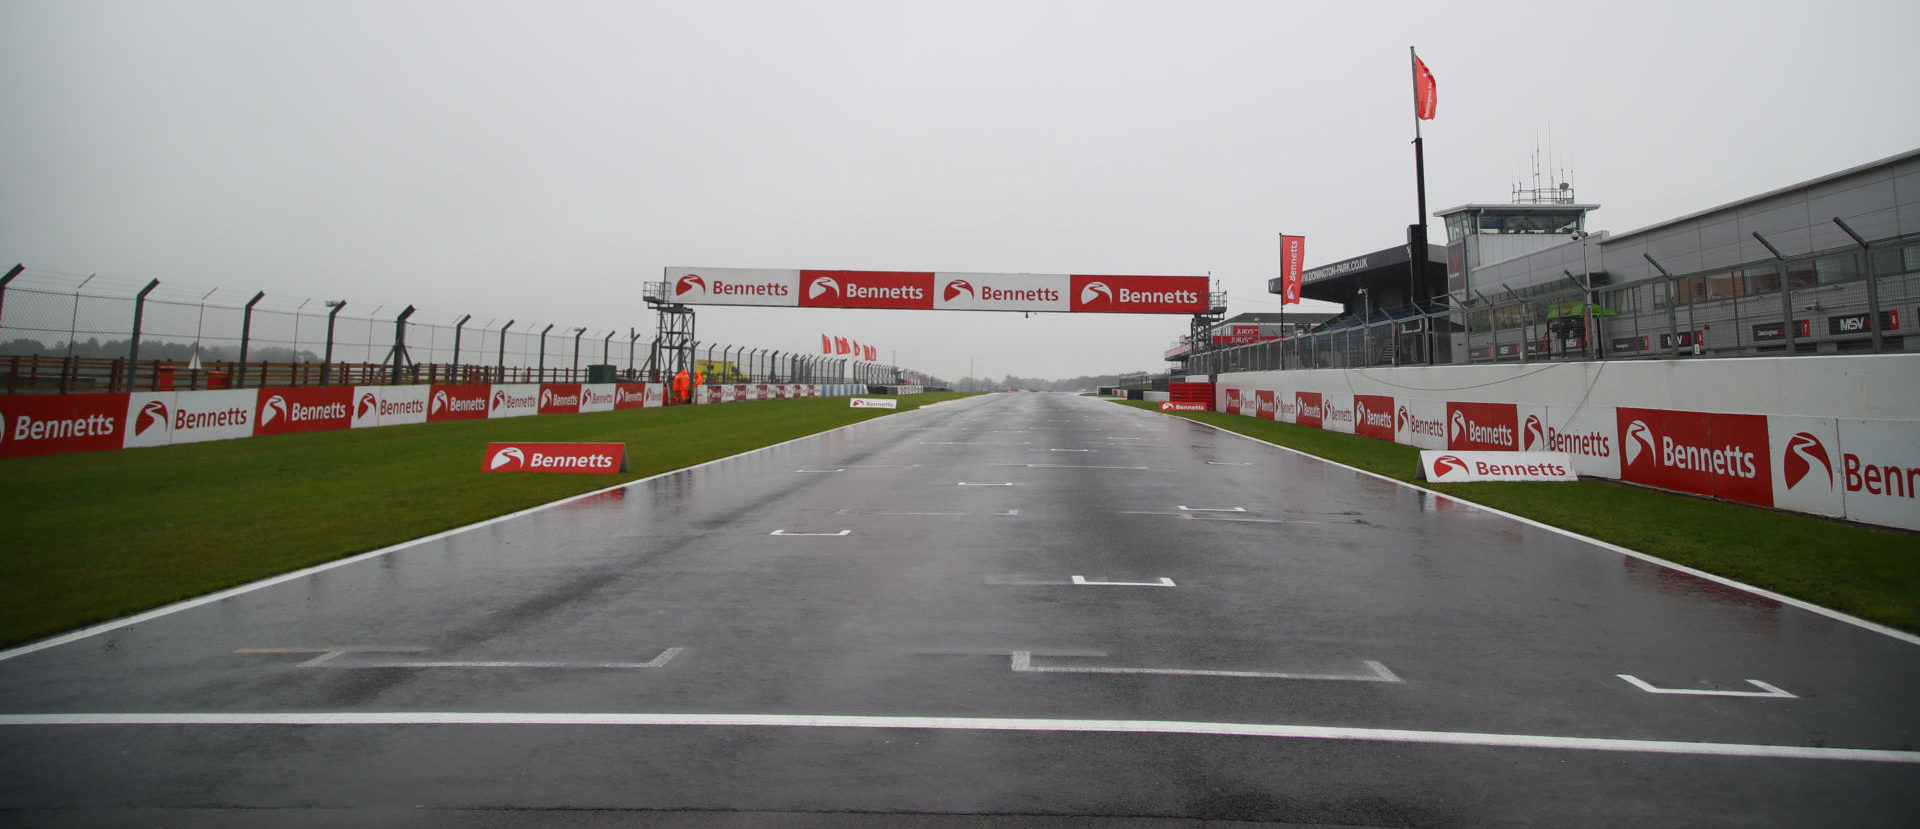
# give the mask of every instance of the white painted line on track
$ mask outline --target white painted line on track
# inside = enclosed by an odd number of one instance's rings
[[[1253,464],[1246,462],[1227,462],[1207,461],[1208,465],[1235,466],[1250,466]]]
[[[794,471],[797,473],[835,473],[844,472],[845,468],[836,468],[834,469],[798,469]]]
[[[1245,518],[1236,517],[1203,515],[1193,512],[1137,511],[1120,511],[1121,515],[1136,515],[1180,518],[1186,520],[1217,522],[1278,524],[1317,524],[1330,523],[1316,520],[1294,519]]]
[[[955,485],[962,486],[1014,486],[1015,484],[1011,482],[993,483],[968,482],[962,481]]]
[[[1674,562],[1652,555],[1490,507],[1468,500],[1246,435],[1215,425],[1187,418],[1178,418],[1189,423],[1316,461],[1349,470],[1355,473],[1450,501],[1675,571],[1690,575],[1890,637],[1911,644],[1920,645],[1920,636],[1847,614],[1825,607]],[[1148,416],[1168,417],[1168,414],[1124,407]]]
[[[1080,449],[1070,448],[1051,448],[1046,451],[1053,452],[1091,452],[1091,449],[1079,448]]]
[[[1007,466],[1021,466],[1038,469],[1084,469],[1117,470],[1150,471],[1151,467],[1141,466],[1116,466],[1094,465],[1044,464],[1010,464]]]
[[[1648,693],[1670,695],[1785,699],[1798,699],[1797,696],[1778,687],[1758,680],[1748,679],[1744,681],[1761,689],[1760,691],[1744,691],[1701,689],[1673,689],[1656,687],[1632,675],[1618,673],[1617,677]]]
[[[1165,577],[1159,577],[1155,582],[1125,582],[1090,580],[1080,575],[1073,575],[1070,582],[1075,585],[1094,586],[1152,587],[1173,587],[1177,586],[1171,578]]]
[[[349,669],[430,669],[453,668],[481,669],[608,670],[652,669],[662,667],[685,649],[680,647],[667,648],[653,659],[645,662],[560,662],[546,661],[392,660],[372,662],[356,661],[342,661],[343,657],[360,653],[417,653],[426,650],[422,648],[377,648],[356,647],[325,650],[315,657],[295,666],[301,668]],[[246,649],[235,653],[267,653],[312,652],[319,649]]]
[[[1222,508],[1191,508],[1180,504],[1177,509],[1184,512],[1220,512],[1243,513],[1247,512],[1246,508],[1242,507]]]
[[[844,529],[837,532],[825,533],[793,532],[788,532],[782,529],[773,531],[769,533],[770,536],[791,537],[843,537],[849,535],[851,531],[850,529]]]
[[[1034,666],[1031,652],[1017,651],[1012,653],[1012,670],[1017,673],[1105,674],[1120,675],[1158,675],[1289,680],[1338,681],[1402,683],[1401,679],[1378,661],[1360,660],[1369,671],[1359,674],[1326,674],[1278,672],[1233,671],[1099,666]]]
[[[1920,752],[1898,750],[1437,731],[1307,725],[1099,719],[1058,719],[784,714],[427,712],[281,712],[273,713],[88,713],[0,715],[0,727],[114,726],[251,726],[563,726],[868,729],[1123,734],[1153,734],[1310,740],[1686,755],[1718,757],[1920,764]]]

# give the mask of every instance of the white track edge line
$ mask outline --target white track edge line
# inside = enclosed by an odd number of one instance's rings
[[[1675,741],[1328,726],[1180,721],[847,715],[446,712],[279,712],[275,713],[91,713],[0,715],[0,727],[113,726],[634,726],[762,727],[1143,734],[1164,734],[1570,750],[1760,758],[1920,764],[1920,752],[1885,749]]]
[[[743,457],[874,422],[893,414],[909,414],[925,407],[917,407],[768,445],[580,494],[373,550],[269,577],[57,635],[0,652],[0,662],[84,639],[208,604],[386,555],[420,545],[627,487]]]
[[[1177,413],[1122,407],[1152,415],[1175,417],[1202,426],[1414,490],[1454,501],[1480,510],[1651,563],[1750,593],[1754,595],[1821,615],[1911,644],[1920,645],[1920,636],[1828,608],[1711,573],[1645,553],[1497,509],[1450,494],[1444,493],[1250,436],[1216,425],[1181,416]]]

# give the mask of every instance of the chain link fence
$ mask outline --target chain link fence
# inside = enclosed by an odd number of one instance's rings
[[[0,391],[7,393],[196,389],[264,386],[391,383],[608,382],[618,379],[658,381],[667,379],[653,364],[652,330],[594,329],[549,321],[441,316],[407,307],[376,305],[364,311],[352,302],[311,297],[294,302],[231,289],[191,290],[105,277],[15,267],[0,279]],[[931,376],[863,361],[783,351],[696,342],[695,357],[706,361],[710,382],[847,382],[937,384]]]

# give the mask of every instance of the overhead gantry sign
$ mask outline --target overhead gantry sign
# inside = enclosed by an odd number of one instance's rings
[[[1166,314],[1205,314],[1213,304],[1207,276],[1174,276],[803,270],[669,267],[660,289],[662,301],[687,305],[733,305],[873,309]]]

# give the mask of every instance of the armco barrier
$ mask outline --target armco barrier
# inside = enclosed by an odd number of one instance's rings
[[[664,383],[566,384],[273,387],[239,390],[0,396],[0,458],[158,446],[333,429],[363,428],[467,419],[492,419],[551,414],[566,414],[661,406],[667,401]],[[770,384],[739,387],[729,396],[710,395],[704,386],[699,402],[853,395],[867,392],[862,384]]]
[[[1920,376],[1920,355],[1878,355],[1862,357],[1721,360],[1677,363],[1595,363],[1497,367],[1266,372],[1219,375],[1215,405],[1221,411],[1383,439],[1424,449],[1565,452],[1579,473],[1726,500],[1907,529],[1920,529],[1920,402],[1911,379]]]

